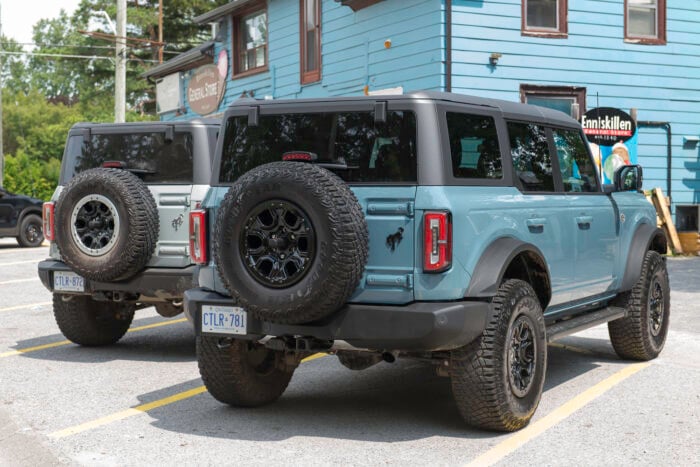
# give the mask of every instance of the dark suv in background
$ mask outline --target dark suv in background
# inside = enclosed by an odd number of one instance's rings
[[[0,187],[0,237],[16,237],[18,244],[22,247],[37,247],[41,245],[44,239],[41,227],[42,226],[41,213],[42,201],[38,199],[23,195],[13,194]]]

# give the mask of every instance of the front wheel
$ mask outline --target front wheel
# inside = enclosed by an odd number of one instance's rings
[[[607,323],[612,346],[619,356],[626,359],[646,361],[656,358],[664,347],[669,325],[670,307],[670,291],[668,275],[665,260],[660,254],[654,251],[648,251],[645,256],[640,277],[631,292],[620,295],[616,300],[616,305],[626,308],[628,316]]]
[[[279,398],[287,388],[296,367],[285,362],[285,352],[271,350],[259,344],[241,340],[222,340],[215,337],[199,336],[196,343],[198,363],[201,376],[209,393],[220,402],[237,407],[256,407],[273,402]]]
[[[544,318],[539,300],[531,285],[521,280],[509,279],[501,285],[491,303],[491,313],[482,336],[466,346],[452,351],[450,357],[450,373],[453,395],[461,415],[468,424],[475,427],[501,431],[515,431],[527,425],[539,404],[544,382],[547,359]]]
[[[131,304],[92,300],[90,296],[63,296],[59,294],[53,294],[53,306],[55,319],[61,331],[66,338],[77,344],[85,346],[102,346],[116,343],[128,331],[134,316],[135,306]]]

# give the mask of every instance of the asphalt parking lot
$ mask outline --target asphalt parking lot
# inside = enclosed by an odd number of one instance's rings
[[[162,319],[151,309],[138,311],[130,332],[115,346],[85,349],[65,341],[53,319],[49,295],[36,276],[36,264],[47,256],[48,248],[20,249],[12,239],[0,241],[0,465],[223,465],[276,464],[299,465],[490,465],[700,465],[700,258],[674,258],[669,260],[672,291],[671,329],[664,353],[651,363],[622,362],[613,352],[604,325],[570,337],[550,346],[544,396],[530,427],[512,435],[484,432],[463,427],[451,397],[448,379],[437,377],[430,366],[412,361],[380,364],[362,372],[347,371],[333,356],[315,356],[299,366],[286,393],[277,403],[260,409],[234,409],[220,404],[205,392],[197,368],[193,335],[184,317]]]

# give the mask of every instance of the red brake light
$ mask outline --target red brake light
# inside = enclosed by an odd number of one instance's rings
[[[189,227],[189,240],[190,256],[195,264],[206,264],[207,260],[206,212],[203,210],[193,210],[190,212]]]
[[[55,237],[55,202],[45,202],[42,207],[42,212],[43,230],[44,238],[49,241],[53,241]]]
[[[103,168],[110,168],[125,169],[127,164],[121,161],[104,161],[102,165]]]
[[[282,157],[282,161],[297,161],[312,162],[317,160],[317,155],[313,153],[309,152],[299,151],[291,151],[289,152],[285,152]]]
[[[424,271],[433,273],[445,271],[451,267],[452,257],[452,224],[450,212],[426,212],[424,216]]]

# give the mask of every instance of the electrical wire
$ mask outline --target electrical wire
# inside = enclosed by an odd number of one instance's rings
[[[91,59],[97,59],[114,60],[114,57],[100,56],[96,56],[65,54],[40,53],[28,52],[16,52],[6,51],[2,50],[4,51],[0,51],[0,55],[20,55],[46,57],[68,58]],[[154,63],[158,63],[158,60],[144,59],[138,59],[137,61],[149,62]],[[129,61],[133,61],[132,59],[126,59]]]

